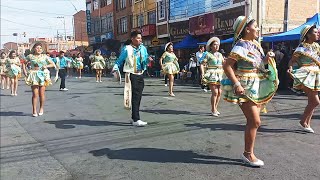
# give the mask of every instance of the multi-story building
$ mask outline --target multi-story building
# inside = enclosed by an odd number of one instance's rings
[[[154,41],[152,41],[153,45],[166,44],[169,40],[170,42],[169,23],[169,0],[155,0],[156,4],[156,22],[157,38],[154,39]]]
[[[311,0],[307,3],[303,0],[258,0],[254,1],[250,0],[205,0],[201,1],[189,0],[154,0],[157,4],[157,34],[159,39],[166,37],[170,37],[171,42],[179,41],[188,34],[190,34],[201,41],[205,41],[212,36],[217,36],[222,39],[226,39],[233,36],[233,31],[232,27],[237,17],[241,15],[247,15],[251,14],[258,24],[261,30],[262,35],[281,32],[292,29],[304,23],[308,17],[312,17],[314,14],[319,12],[319,0]],[[167,8],[170,12],[168,13]]]
[[[15,50],[19,55],[24,54],[25,51],[30,48],[30,44],[28,43],[20,43],[12,42],[8,42],[3,45],[4,49],[3,49],[6,54],[8,54],[11,50]]]
[[[88,37],[86,25],[86,15],[85,11],[82,10],[73,15],[74,21],[74,31],[75,41],[80,41],[80,43],[84,46],[88,46]]]
[[[114,6],[113,6],[115,14],[114,19],[115,31],[116,39],[122,43],[123,43],[129,39],[130,39],[130,35],[132,27],[133,20],[132,9],[133,0],[114,0]]]
[[[115,33],[114,18],[115,12],[114,8],[115,4],[114,1],[110,0],[86,0],[86,7],[87,31],[89,38],[89,44],[95,47],[94,49],[100,48],[102,46],[111,46],[105,48],[113,48],[114,43],[111,43],[107,41],[110,40],[115,39]]]
[[[155,0],[134,0],[132,9],[133,15],[133,19],[132,26],[133,30],[141,30],[143,38],[143,42],[145,46],[148,46],[152,45],[152,40],[157,37],[156,36],[156,5],[154,1]]]

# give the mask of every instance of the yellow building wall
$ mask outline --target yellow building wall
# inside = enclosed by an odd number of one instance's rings
[[[143,25],[149,24],[148,19],[148,12],[155,11],[156,9],[156,4],[155,0],[133,0],[134,5],[132,6],[133,10],[132,9],[133,15],[133,28],[137,28],[138,26],[138,19],[137,19],[139,14],[143,14],[144,18],[144,23]]]

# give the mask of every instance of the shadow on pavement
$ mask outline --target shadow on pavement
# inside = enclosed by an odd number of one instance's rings
[[[209,128],[214,131],[220,130],[223,131],[244,131],[245,129],[245,125],[231,124],[207,124],[196,123],[192,124],[185,124],[185,126],[190,127],[208,128]],[[291,132],[293,133],[306,134],[302,131],[298,130],[280,129],[270,129],[263,127],[265,125],[263,125],[259,127],[258,132],[275,133],[282,133]]]
[[[72,119],[70,120],[51,121],[43,121],[46,123],[50,124],[54,124],[56,128],[63,129],[71,129],[76,127],[76,125],[96,126],[132,126],[131,123],[116,122],[102,121],[85,120]]]
[[[162,96],[164,95],[151,94],[147,93],[143,93],[142,97],[150,96],[148,97],[157,96]],[[123,93],[117,93],[113,95],[119,96],[123,96]]]
[[[99,88],[116,88],[123,89],[125,87],[121,86],[102,86],[100,87],[96,87]]]
[[[216,156],[209,156],[197,154],[192,151],[174,150],[161,149],[153,148],[131,148],[116,150],[112,150],[108,148],[102,148],[104,149],[95,150],[88,152],[97,157],[106,156],[110,159],[130,160],[150,162],[163,163],[181,163],[204,164],[212,164],[221,165],[225,164],[247,166],[239,159],[235,159]]]
[[[283,119],[289,119],[296,120],[300,120],[301,115],[302,117],[302,112],[301,114],[265,114],[261,116],[269,117],[273,117]],[[313,115],[312,119],[314,120],[315,119],[320,119],[320,115]]]
[[[11,111],[3,112],[2,110],[1,115],[2,116],[26,116],[28,115],[22,112],[17,112]]]
[[[12,95],[6,94],[0,94],[0,96],[10,96]]]
[[[168,114],[183,115],[193,115],[204,116],[208,116],[208,114],[201,112],[203,113],[192,112],[188,111],[174,110],[139,110],[142,112],[157,114]]]

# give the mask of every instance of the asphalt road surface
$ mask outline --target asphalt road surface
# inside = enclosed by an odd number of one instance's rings
[[[130,112],[123,108],[123,87],[109,78],[104,78],[102,83],[96,83],[94,77],[85,77],[81,79],[67,78],[67,92],[58,91],[59,83],[47,88],[46,96],[45,115],[38,117],[31,117],[31,90],[21,80],[17,97],[11,97],[9,90],[1,90],[1,180],[48,180],[78,179],[83,180],[95,179],[112,180],[201,180],[230,179],[311,180],[320,180],[320,115],[319,108],[315,113],[312,123],[315,134],[307,134],[299,130],[298,123],[307,101],[305,96],[298,96],[289,92],[279,92],[268,105],[268,113],[262,115],[262,125],[257,135],[255,153],[260,159],[264,160],[266,166],[259,168],[252,168],[243,164],[240,158],[244,145],[243,134],[245,119],[238,106],[222,101],[219,109],[221,113],[220,117],[210,116],[210,93],[203,93],[199,87],[194,87],[190,85],[178,85],[174,87],[175,97],[169,97],[161,79],[145,79],[145,87],[141,107],[141,119],[149,123],[147,127],[140,128],[131,126],[129,122]]]

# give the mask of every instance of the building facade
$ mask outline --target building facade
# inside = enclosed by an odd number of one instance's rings
[[[119,43],[123,43],[129,39],[130,39],[130,35],[132,27],[133,20],[132,9],[133,1],[135,0],[114,0],[113,9],[114,7],[114,12],[115,16],[114,17],[115,35],[117,40],[121,42]]]
[[[170,4],[169,0],[155,0],[156,6],[156,30],[157,36],[152,42],[153,45],[158,45],[168,43],[166,42],[170,41],[169,24],[169,6]]]
[[[132,30],[140,30],[142,33],[143,38],[143,42],[145,46],[152,46],[152,41],[156,36],[156,5],[153,0],[135,0],[133,1],[132,14],[133,12]]]
[[[306,22],[307,18],[311,18],[314,14],[319,13],[320,4],[319,6],[319,0],[308,0],[308,4],[306,1],[300,0],[260,0],[259,2],[261,7],[259,10],[261,15],[260,19],[261,19],[260,27],[262,34],[266,34],[282,32],[288,30],[295,28]]]
[[[86,13],[87,27],[87,31],[89,38],[89,44],[94,46],[97,48],[102,46],[105,41],[109,40],[115,39],[115,28],[114,17],[115,13],[114,6],[114,1],[110,0],[86,0]]]
[[[4,52],[7,54],[11,51],[14,50],[18,53],[18,55],[24,54],[25,51],[30,48],[30,44],[28,43],[20,43],[12,42],[8,42],[4,44],[3,47],[4,48],[3,51]]]
[[[82,44],[87,46],[88,44],[88,37],[86,25],[86,12],[82,10],[73,15],[74,21],[74,35],[75,41],[80,41],[81,43]]]

